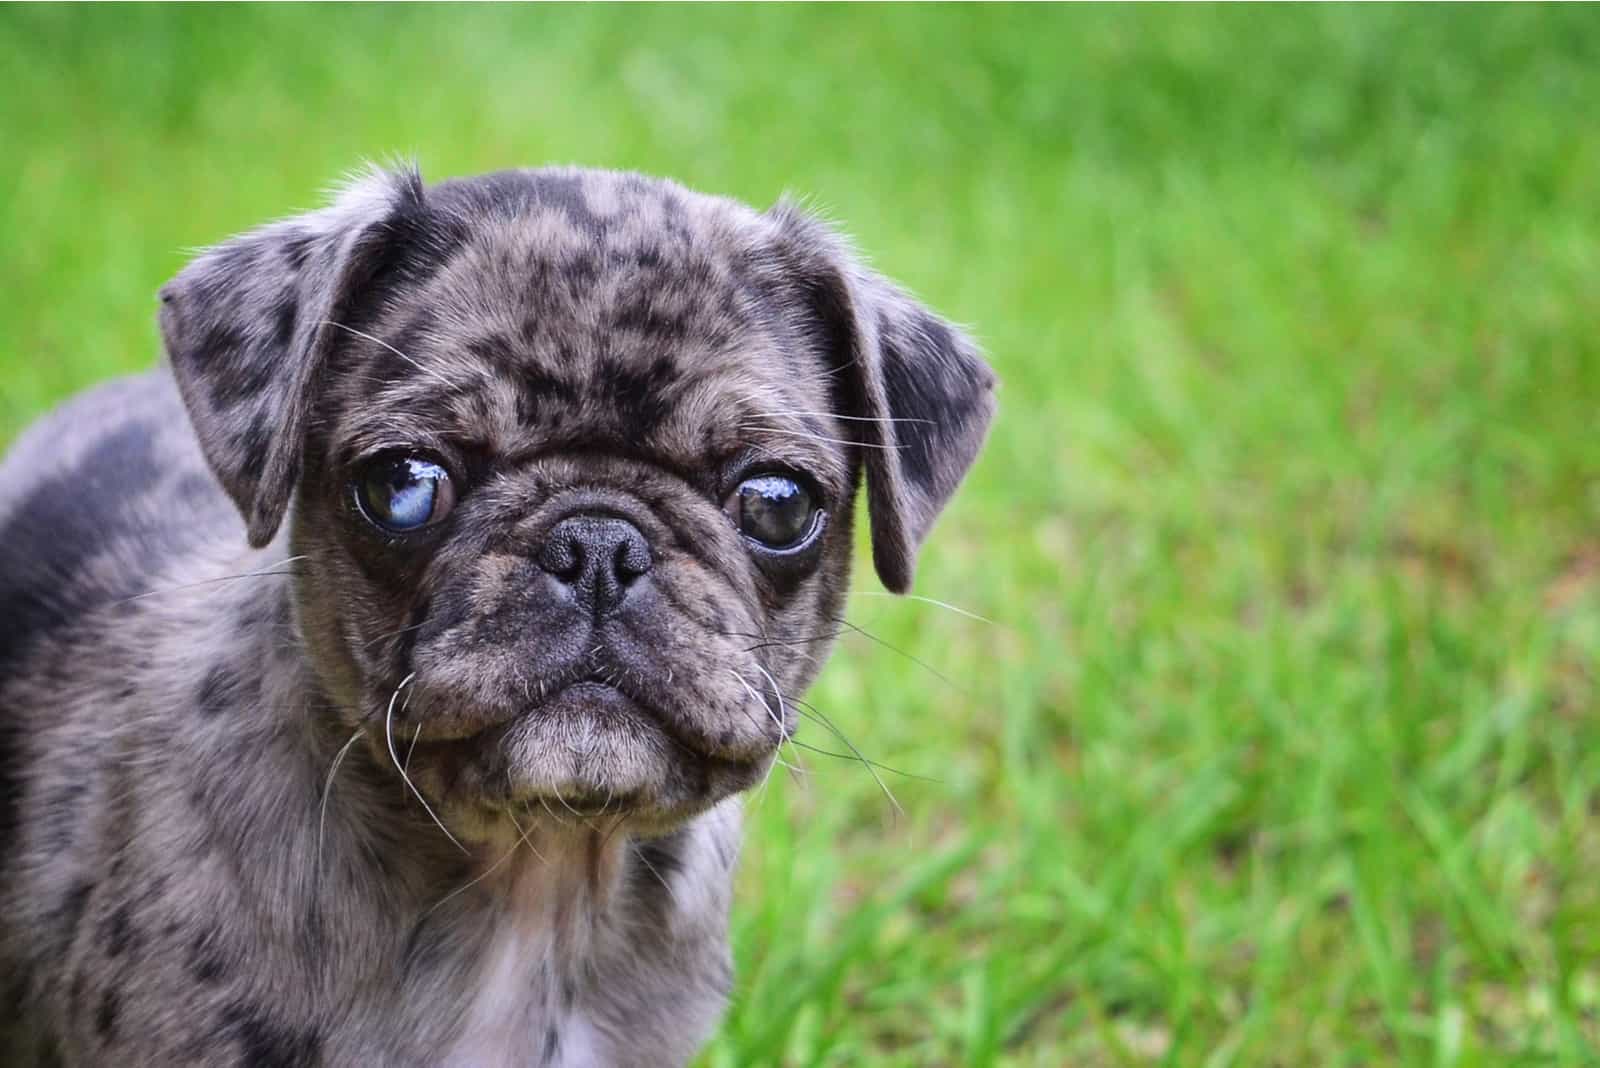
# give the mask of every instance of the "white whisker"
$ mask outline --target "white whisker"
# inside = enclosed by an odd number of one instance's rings
[[[886,591],[864,590],[851,590],[848,596],[887,597],[899,600],[907,600],[930,604],[982,623],[999,626],[995,621],[971,611],[949,603],[930,597],[912,594],[894,594]]]
[[[325,781],[320,804],[316,856],[316,864],[320,871],[326,819],[327,806],[336,773],[348,753],[360,738],[364,728],[358,727],[348,740],[337,752]]]
[[[890,424],[901,423],[916,423],[930,425],[937,425],[934,420],[910,417],[883,417],[853,416],[835,412],[819,411],[782,410],[765,414],[765,418],[788,417],[816,417],[837,419],[841,421]]]
[[[730,673],[762,707],[770,719],[774,719],[780,728],[780,739],[783,735],[781,721],[776,720],[770,706],[763,697],[739,672],[729,669]],[[774,770],[781,764],[797,774],[804,774],[798,769],[794,768],[775,755],[757,791],[758,802],[765,794]],[[755,720],[746,712],[746,716],[755,724]]]
[[[892,792],[877,771],[875,762],[867,759],[848,737],[813,705],[810,709],[809,717],[821,724],[841,741],[861,764],[866,768],[897,813],[903,816],[904,810]]]
[[[762,424],[747,424],[738,426],[741,431],[756,431],[832,444],[889,450],[897,450],[907,447],[900,444],[875,443],[836,438]]]
[[[514,814],[507,810],[507,816],[519,833],[520,839],[541,862],[545,861],[544,856],[536,848],[528,837],[528,833],[516,819]]]
[[[392,731],[392,719],[395,704],[400,692],[416,676],[414,672],[405,677],[397,687],[390,699],[385,720],[385,733],[388,752],[403,781],[417,799],[429,816],[444,834],[463,854],[471,856],[470,851],[458,841],[434,812],[420,792],[411,781],[395,750]]]
[[[421,727],[420,722],[417,726],[410,744],[409,744],[404,763],[402,765],[402,771],[408,771],[409,767],[409,763],[420,735]],[[402,706],[403,713],[406,706]]]
[[[400,358],[420,372],[453,391],[457,391],[456,384],[437,373],[427,368],[411,357],[379,338],[343,324],[329,320],[319,320],[317,324],[335,327],[379,345]]]
[[[303,554],[286,558],[259,570],[217,577],[150,591],[125,598],[112,603],[118,605],[155,596],[178,592],[203,586],[242,580],[255,577],[289,576],[294,574],[294,570],[273,570],[309,558]]]
[[[522,840],[518,839],[512,843],[511,847],[491,865],[479,875],[445,896],[418,917],[419,923],[433,912],[457,896],[463,893],[486,879],[502,866],[515,852]]]

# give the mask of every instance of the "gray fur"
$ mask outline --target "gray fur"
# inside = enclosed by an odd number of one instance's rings
[[[966,338],[855,261],[833,233],[787,204],[766,213],[633,174],[547,169],[424,185],[414,172],[373,172],[325,209],[244,235],[202,254],[162,291],[161,324],[170,366],[81,395],[26,432],[0,467],[0,845],[1,1061],[6,1064],[409,1065],[671,1065],[688,1061],[717,1020],[731,982],[726,930],[742,790],[761,780],[795,725],[793,704],[825,659],[847,587],[854,496],[865,475],[878,573],[896,591],[909,587],[916,550],[977,452],[992,413],[992,376]],[[446,457],[460,500],[437,529],[391,538],[362,520],[351,487],[362,458],[398,444]],[[821,495],[826,523],[814,548],[782,560],[755,554],[722,508],[739,470],[800,471]],[[571,554],[552,538],[607,533],[632,562],[603,596],[561,576]]]

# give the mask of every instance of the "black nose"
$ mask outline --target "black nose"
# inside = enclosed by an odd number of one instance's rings
[[[596,616],[604,615],[617,609],[635,580],[649,571],[653,563],[648,543],[640,531],[626,520],[614,517],[581,515],[567,518],[557,523],[550,531],[538,558],[539,567],[571,588],[578,600],[588,602]]]

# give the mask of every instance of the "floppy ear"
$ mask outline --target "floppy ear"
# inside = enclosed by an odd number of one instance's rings
[[[393,218],[420,207],[423,194],[420,176],[412,169],[393,173],[375,170],[349,184],[326,209],[266,226],[205,251],[161,290],[160,328],[170,364],[207,461],[245,519],[251,546],[267,545],[278,529],[298,476],[306,416],[321,367],[339,331],[325,323],[343,320],[343,311],[371,273]]]
[[[835,369],[840,412],[852,418],[847,432],[863,447],[874,562],[884,587],[902,594],[911,587],[917,551],[978,453],[994,413],[996,377],[968,337],[882,277],[862,266],[837,234],[789,202],[782,202],[769,212],[792,270],[797,270],[808,311],[822,324],[821,338]]]

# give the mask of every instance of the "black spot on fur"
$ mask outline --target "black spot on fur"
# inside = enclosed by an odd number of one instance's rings
[[[233,320],[219,320],[208,323],[202,334],[177,353],[185,362],[203,365],[213,370],[200,379],[204,384],[213,406],[223,408],[244,396],[254,396],[264,384],[259,365],[267,361],[256,359],[243,330]]]
[[[516,415],[519,422],[525,425],[534,425],[543,421],[545,412],[560,409],[569,409],[578,403],[579,391],[570,383],[538,367],[530,367],[519,372],[515,381],[517,391],[516,402]]]
[[[603,360],[593,385],[600,395],[599,399],[613,408],[628,435],[646,436],[654,432],[673,409],[675,402],[673,394],[680,375],[670,357],[660,356],[642,370],[618,360]]]
[[[512,339],[502,334],[491,334],[469,340],[465,346],[467,351],[487,365],[497,369],[505,365],[514,353],[516,346]]]
[[[517,175],[539,204],[561,211],[574,226],[597,238],[604,233],[605,223],[590,207],[583,179],[577,176],[555,174],[533,176]],[[502,188],[500,196],[506,195]],[[517,197],[527,195],[518,193]]]
[[[80,618],[89,609],[136,593],[132,577],[122,583],[86,577],[87,563],[115,537],[161,539],[157,531],[133,526],[128,498],[149,484],[156,474],[150,429],[132,423],[104,436],[74,467],[56,479],[38,485],[22,499],[0,530],[0,542],[6,549],[0,572],[0,681],[8,677],[32,647]],[[17,739],[0,724],[0,805],[15,794],[5,774],[7,756],[15,751]],[[0,812],[0,841],[10,841],[12,826]]]
[[[96,1032],[104,1043],[108,1043],[115,1039],[117,1021],[120,1009],[120,998],[115,988],[109,988],[103,991],[95,1017]]]
[[[89,899],[95,887],[94,882],[83,881],[74,885],[62,898],[55,911],[55,916],[62,929],[65,940],[70,940],[72,934],[81,919]]]
[[[633,846],[634,856],[630,879],[634,894],[644,907],[659,915],[667,912],[672,906],[672,882],[685,866],[684,851],[688,844],[687,832],[681,830],[661,837],[636,842]]]
[[[574,979],[569,973],[562,973],[560,981],[561,1008],[564,1013],[572,1011],[577,1002],[577,992]]]
[[[650,244],[638,247],[635,251],[633,259],[635,266],[645,270],[658,270],[663,264],[663,257],[659,245]]]
[[[215,664],[207,673],[197,693],[197,707],[203,717],[213,718],[222,714],[235,704],[239,695],[239,681],[229,664]]]
[[[43,813],[46,840],[57,850],[64,850],[70,846],[76,834],[80,807],[88,788],[85,781],[75,778],[53,791],[46,802]]]
[[[671,344],[682,342],[688,332],[688,321],[682,312],[664,308],[654,294],[646,290],[626,300],[613,310],[610,323],[613,329],[637,333],[652,343]]]
[[[223,1009],[221,1023],[226,1035],[238,1045],[241,1055],[241,1065],[250,1068],[304,1068],[320,1063],[322,1040],[315,1030],[296,1031],[273,1022],[258,1009],[242,1003],[236,1003]]]
[[[304,265],[315,242],[314,238],[308,234],[301,233],[285,237],[280,246],[285,264],[292,271],[299,271]]]
[[[222,955],[215,943],[215,939],[206,933],[202,932],[194,936],[189,946],[186,961],[186,968],[189,975],[197,982],[208,985],[215,983],[224,977],[227,969]]]
[[[274,417],[267,409],[258,411],[248,426],[238,436],[235,443],[238,455],[244,465],[238,475],[241,483],[252,488],[259,482],[261,468],[265,463],[274,430]]]
[[[360,330],[371,326],[373,317],[383,308],[398,305],[396,294],[405,289],[418,287],[453,260],[472,235],[466,220],[449,211],[435,210],[431,194],[423,194],[419,183],[411,183],[406,197],[381,225],[370,227],[363,235],[351,266],[351,278],[347,293],[329,318]],[[348,345],[357,339],[342,330],[338,344]],[[411,348],[396,342],[396,347],[410,354]]]
[[[137,949],[142,939],[140,932],[133,926],[129,907],[127,903],[121,903],[106,917],[101,926],[100,937],[102,948],[108,957],[116,958]]]
[[[919,311],[903,322],[881,316],[878,324],[883,346],[883,381],[891,417],[914,421],[898,422],[896,436],[902,472],[923,494],[940,496],[936,451],[942,436],[955,434],[957,427],[968,420],[988,390],[976,377],[976,368],[960,358],[955,337],[942,322]]]
[[[553,1063],[560,1050],[560,1033],[554,1025],[549,1025],[545,1033],[542,1055],[542,1059],[545,1064]]]
[[[687,843],[687,832],[680,830],[670,834],[637,842],[634,847],[637,853],[661,878],[669,880],[681,872],[685,862],[683,854]]]
[[[281,349],[286,348],[292,343],[296,326],[299,302],[293,290],[284,290],[274,308],[272,314],[274,324],[273,333],[273,344]]]
[[[574,296],[580,295],[597,281],[601,270],[600,258],[585,251],[572,254],[562,259],[556,269],[567,292]]]

